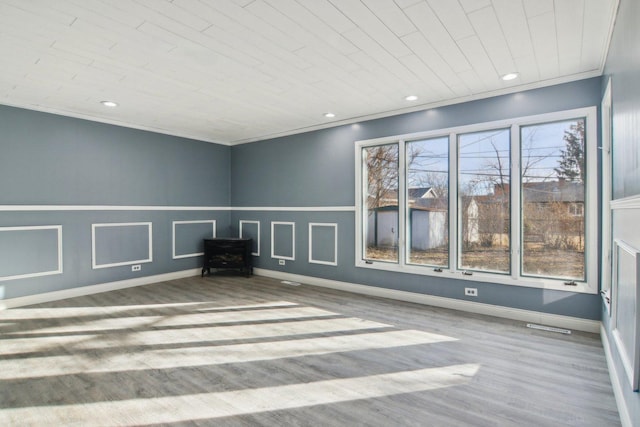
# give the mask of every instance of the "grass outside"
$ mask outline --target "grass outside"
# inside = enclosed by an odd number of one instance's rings
[[[584,280],[584,252],[568,249],[548,249],[538,245],[526,245],[523,258],[523,274],[567,278],[573,278],[577,280]],[[492,247],[488,248],[478,247],[470,250],[465,250],[462,254],[462,269],[504,272],[508,272],[510,259],[508,248],[500,247]],[[442,267],[446,268],[448,264],[448,252],[444,249],[437,249],[428,250],[412,250],[410,254],[410,263]],[[367,247],[367,259],[389,261],[398,261],[398,248],[382,247]]]

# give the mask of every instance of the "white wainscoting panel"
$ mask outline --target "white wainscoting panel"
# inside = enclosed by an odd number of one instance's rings
[[[613,247],[613,274],[611,298],[611,318],[612,335],[624,367],[628,380],[635,392],[640,388],[640,250],[619,239],[615,239]]]
[[[216,220],[193,220],[189,221],[172,221],[172,259],[179,259],[200,256],[204,255],[204,252],[196,252],[184,254],[177,254],[176,247],[176,238],[177,234],[176,227],[177,225],[204,224],[211,224],[212,231],[212,235],[207,237],[216,238]]]
[[[137,222],[135,223],[114,223],[92,224],[92,268],[94,269],[107,268],[135,264],[148,263],[153,261],[152,229],[152,222]],[[148,256],[145,258],[112,263],[98,264],[97,261],[96,238],[96,230],[100,228],[123,227],[138,227],[141,226],[146,226],[148,231],[147,235],[148,237]]]
[[[338,227],[337,223],[309,223],[309,263],[321,264],[323,265],[338,266]],[[315,259],[313,253],[313,240],[314,228],[319,229],[323,229],[332,228],[333,234],[333,254],[332,261],[325,260],[321,259]]]
[[[63,262],[62,239],[62,225],[43,225],[41,226],[24,226],[4,227],[0,227],[0,232],[22,232],[46,230],[55,230],[57,235],[57,251],[56,255],[57,261],[57,268],[47,271],[18,274],[12,274],[4,276],[0,276],[0,281],[4,281],[37,277],[59,274],[63,274]],[[26,259],[34,259],[34,252],[23,254]],[[39,248],[33,248],[35,252]]]
[[[271,257],[274,258],[288,260],[295,260],[295,222],[291,222],[271,221]],[[291,254],[280,254],[276,253],[276,228],[283,227],[291,227]]]
[[[245,233],[245,225],[249,225],[251,224],[256,226],[257,228],[255,235],[255,239],[253,236],[247,236],[247,238],[251,238],[255,240],[256,247],[256,251],[253,251],[252,254],[254,256],[260,256],[260,221],[250,220],[239,220],[239,238],[245,238],[244,231]]]

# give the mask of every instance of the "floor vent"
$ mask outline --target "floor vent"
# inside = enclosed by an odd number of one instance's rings
[[[559,333],[564,334],[571,334],[571,330],[566,329],[547,326],[528,323],[526,326],[529,328],[533,329],[546,331]]]
[[[284,284],[292,286],[299,286],[302,284],[298,282],[295,282],[283,280],[281,283]]]

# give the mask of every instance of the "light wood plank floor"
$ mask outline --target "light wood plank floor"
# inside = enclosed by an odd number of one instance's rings
[[[576,333],[569,336],[527,329],[522,323],[307,286],[291,286],[265,278],[222,276],[189,278],[0,312],[0,425],[182,425],[429,426],[615,426],[620,424],[600,340],[596,335]]]

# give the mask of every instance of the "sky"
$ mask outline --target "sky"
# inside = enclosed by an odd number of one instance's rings
[[[506,128],[487,131],[463,134],[458,135],[459,165],[459,182],[461,189],[476,194],[489,194],[497,182],[509,183],[510,147],[510,129]],[[521,128],[522,154],[522,163],[526,170],[523,182],[542,181],[555,181],[558,177],[554,170],[562,156],[562,151],[567,146],[563,138],[565,133],[576,120],[525,126]],[[440,188],[447,182],[448,172],[448,136],[408,142],[407,157],[412,159],[409,168],[408,175],[409,187],[431,187]]]

